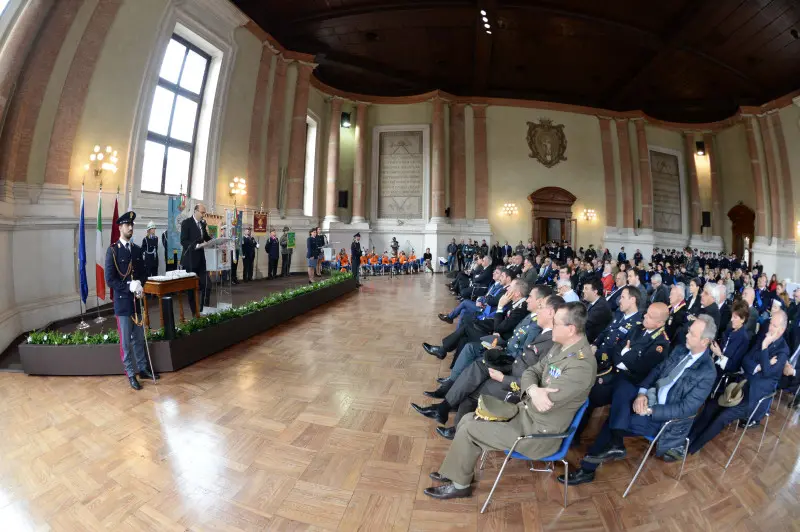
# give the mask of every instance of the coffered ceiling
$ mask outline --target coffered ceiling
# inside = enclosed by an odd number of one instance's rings
[[[247,15],[289,49],[314,54],[319,65],[314,74],[325,83],[344,91],[387,96],[409,95],[439,89],[461,96],[482,96],[530,99],[591,106],[621,111],[641,109],[653,117],[680,122],[707,122],[732,116],[740,105],[758,105],[800,88],[800,1],[794,0],[302,0],[233,0]],[[491,34],[487,33],[480,11],[485,10]]]

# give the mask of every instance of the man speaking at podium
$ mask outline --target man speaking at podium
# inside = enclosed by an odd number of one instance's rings
[[[194,272],[198,275],[200,294],[199,301],[200,307],[199,311],[203,310],[206,294],[206,263],[204,249],[211,238],[207,232],[205,219],[206,207],[200,203],[194,206],[193,216],[186,219],[181,223],[180,239],[182,250],[181,265],[188,272]],[[193,289],[189,294],[189,303],[193,316],[197,313],[195,306],[195,295]]]

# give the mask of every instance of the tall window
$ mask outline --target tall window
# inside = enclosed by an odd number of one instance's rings
[[[5,10],[10,0],[0,0],[0,14],[2,14]]]
[[[173,35],[167,47],[161,67],[149,118],[141,185],[142,191],[166,194],[190,193],[196,148],[198,123],[211,60],[211,56],[182,37]]]

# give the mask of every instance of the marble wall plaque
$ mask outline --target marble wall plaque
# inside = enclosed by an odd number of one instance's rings
[[[388,131],[380,133],[379,148],[378,218],[421,219],[423,215],[423,131]]]
[[[681,189],[680,181],[679,158],[674,155],[650,150],[651,171],[653,188],[653,227],[656,232],[682,233]]]

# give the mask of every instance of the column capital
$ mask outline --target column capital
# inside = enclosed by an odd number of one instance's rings
[[[345,99],[341,97],[337,96],[333,96],[329,98],[329,99],[332,109],[341,109],[342,104]]]

